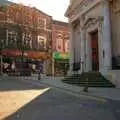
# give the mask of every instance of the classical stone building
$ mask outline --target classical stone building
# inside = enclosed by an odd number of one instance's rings
[[[100,71],[101,73],[105,73],[107,74],[109,70],[112,76],[114,72],[113,73],[113,69],[119,69],[119,63],[120,49],[119,44],[120,28],[118,27],[120,23],[119,21],[120,19],[120,1],[118,0],[71,0],[68,8],[65,14],[69,19],[69,24],[71,31],[70,45],[71,51],[70,70],[71,74],[73,70],[80,72],[80,73],[84,71],[86,72],[91,71]],[[119,82],[120,85],[120,82],[115,79],[111,78],[110,78],[113,82],[116,86]],[[76,64],[79,65],[79,67],[76,67]]]

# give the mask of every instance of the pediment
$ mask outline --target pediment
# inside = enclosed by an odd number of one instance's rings
[[[89,24],[91,22],[96,20],[98,18],[94,17],[89,17],[85,19],[84,24],[85,25]]]

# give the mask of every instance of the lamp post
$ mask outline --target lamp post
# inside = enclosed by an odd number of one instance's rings
[[[55,64],[54,57],[54,53],[52,53],[52,75],[54,80],[55,72]]]

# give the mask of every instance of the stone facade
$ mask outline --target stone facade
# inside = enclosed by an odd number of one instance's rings
[[[71,36],[70,40],[71,48],[70,46],[71,52],[70,69],[70,73],[73,73],[74,67],[73,69],[74,65],[73,65],[79,58],[80,63],[80,67],[79,71],[75,70],[81,73],[81,72],[86,71],[84,72],[91,71],[99,71],[103,73],[103,70],[106,74],[106,72],[111,70],[115,68],[116,69],[114,66],[117,66],[119,63],[120,49],[119,44],[120,28],[118,27],[120,22],[120,1],[118,0],[77,0],[73,2],[73,0],[71,0],[68,8],[65,14],[69,19],[69,22],[71,30]],[[117,57],[118,63],[114,63],[114,59],[116,60]],[[76,49],[78,50],[76,52],[75,48]]]
[[[120,62],[120,46],[119,48],[120,42],[119,38],[120,36],[120,28],[118,27],[120,24],[119,20],[120,22],[120,1],[118,0],[113,0],[110,4],[111,17],[112,33],[111,31],[112,35],[112,46],[113,60],[113,64],[114,64],[113,68],[116,69],[117,68],[118,69],[119,68],[120,70],[120,66],[117,65],[120,64],[119,60]]]
[[[85,71],[90,71],[94,70],[94,63],[92,62],[96,62],[96,64],[98,67],[99,68],[95,68],[96,69],[99,71],[112,69],[112,49],[111,44],[112,46],[111,40],[112,42],[111,34],[110,7],[110,1],[104,0],[89,0],[91,1],[85,0],[76,0],[76,3],[71,1],[71,3],[67,10],[66,15],[68,18],[69,16],[69,21],[72,33],[71,38],[71,48],[73,52],[71,52],[71,65],[77,61],[75,60],[79,60],[80,66],[80,72]],[[96,48],[94,48],[94,46],[95,42],[92,43],[92,37],[94,40],[93,35],[93,33],[96,34]],[[94,56],[94,51],[98,53],[95,53],[95,54],[99,56],[97,57],[98,61],[93,61],[95,60]],[[74,45],[72,42],[74,38]],[[76,48],[77,50],[77,51],[75,50]]]

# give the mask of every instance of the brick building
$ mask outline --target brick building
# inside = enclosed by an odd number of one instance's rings
[[[46,74],[50,74],[51,70],[51,56],[52,36],[52,17],[35,8],[27,7],[29,6],[24,6],[20,4],[16,4],[12,3],[14,4],[1,4],[0,7],[0,36],[1,52],[4,57],[8,57],[11,58],[16,61],[22,56],[24,59],[24,61],[37,61],[41,62],[42,67],[44,72],[46,72]]]
[[[63,22],[59,21],[57,21],[53,20],[52,29],[52,41],[53,57],[53,74],[57,75],[59,75],[57,74],[62,75],[67,72],[68,67],[69,53],[69,32],[68,23]]]

